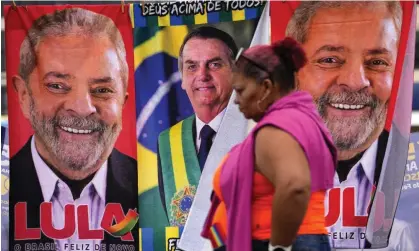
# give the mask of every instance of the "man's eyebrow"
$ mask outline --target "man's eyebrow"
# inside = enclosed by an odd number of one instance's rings
[[[323,45],[323,46],[316,50],[315,54],[319,53],[323,51],[332,52],[341,52],[345,50],[346,49],[342,46],[327,45]]]
[[[198,62],[193,60],[187,59],[189,60],[185,60],[185,64],[195,64]]]
[[[106,77],[92,78],[89,79],[89,83],[92,84],[110,83],[112,83],[114,82],[114,79],[111,77],[107,76]]]
[[[387,54],[391,54],[391,51],[385,48],[381,47],[382,48],[376,48],[367,50],[367,55],[374,55]]]
[[[62,73],[54,71],[49,71],[51,72],[46,73],[43,78],[43,80],[44,80],[51,77],[67,80],[71,78],[71,75],[70,74]]]
[[[213,63],[213,62],[222,61],[222,58],[220,57],[216,57],[212,58],[208,60],[205,61],[206,64]],[[196,61],[188,59],[189,60],[185,60],[185,64],[196,64],[199,62],[197,61]]]
[[[216,58],[209,59],[207,62],[207,64],[219,61],[222,61],[222,58],[220,57],[214,57]]]

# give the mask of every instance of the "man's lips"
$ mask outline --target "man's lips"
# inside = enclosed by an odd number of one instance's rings
[[[90,134],[96,131],[92,129],[78,129],[70,127],[60,126],[58,127],[64,131],[75,134]]]
[[[330,103],[328,104],[334,108],[342,110],[360,110],[368,106],[364,104],[355,104],[337,103]]]
[[[327,112],[328,116],[345,117],[362,117],[369,116],[369,112],[371,111],[371,105],[367,104],[361,104],[335,103],[328,103],[327,108]]]
[[[215,86],[201,86],[203,87],[199,87],[195,88],[195,91],[206,91],[211,90],[215,88]]]

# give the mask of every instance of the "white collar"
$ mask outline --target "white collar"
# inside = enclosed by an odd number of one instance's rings
[[[47,202],[51,201],[53,195],[58,181],[62,182],[58,177],[47,165],[40,156],[35,146],[35,138],[33,135],[31,142],[31,151],[35,167],[40,184],[44,200]],[[92,184],[100,197],[103,201],[106,201],[106,190],[107,168],[107,161],[102,165],[93,178],[86,187]]]
[[[215,118],[208,123],[209,126],[217,133],[217,132],[219,129],[224,115],[226,110],[226,108],[224,108]],[[196,121],[197,137],[200,138],[200,132],[202,129],[206,124],[196,116]]]
[[[354,166],[355,167],[359,166],[360,163],[366,176],[371,184],[374,184],[374,177],[376,165],[376,158],[378,147],[378,138],[365,152],[362,157]],[[357,168],[352,168],[349,173],[347,179],[347,180],[356,179],[357,172]],[[335,175],[337,176],[337,172]]]
[[[374,184],[374,180],[376,165],[376,159],[378,147],[378,138],[366,151],[363,156],[359,162],[361,163],[363,170],[371,184]]]

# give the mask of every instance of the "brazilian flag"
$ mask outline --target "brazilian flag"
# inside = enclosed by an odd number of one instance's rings
[[[137,139],[138,145],[137,149],[138,168],[139,208],[140,216],[139,220],[140,228],[140,250],[149,251],[157,251],[166,250],[166,228],[169,224],[159,196],[157,167],[157,147],[158,135],[164,130],[193,114],[193,110],[185,91],[181,89],[181,76],[178,70],[178,55],[181,44],[188,31],[187,26],[172,26],[162,27],[155,26],[151,27],[134,28],[134,58],[136,91]]]

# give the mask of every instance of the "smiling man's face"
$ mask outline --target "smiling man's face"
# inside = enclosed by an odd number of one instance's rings
[[[25,100],[24,112],[34,128],[37,149],[47,162],[53,165],[66,176],[73,172],[80,172],[84,174],[94,171],[99,161],[107,159],[122,128],[122,111],[126,98],[125,88],[121,76],[121,65],[118,59],[117,53],[112,43],[106,37],[89,37],[72,35],[61,37],[47,37],[39,44],[37,52],[37,65],[29,78],[28,90]],[[77,179],[81,177],[69,177]]]
[[[195,111],[200,108],[207,106],[212,107],[216,107],[227,103],[232,91],[232,69],[229,60],[229,52],[228,48],[222,41],[215,39],[191,38],[185,45],[182,55],[182,88],[186,91],[189,98]]]
[[[373,8],[365,8],[353,7],[330,9],[320,9],[313,18],[309,28],[306,41],[303,45],[308,57],[308,64],[298,73],[299,88],[312,94],[317,104],[320,113],[332,134],[336,144],[342,154],[343,159],[350,158],[369,147],[378,137],[383,129],[387,111],[387,103],[390,96],[398,48],[398,34],[393,20],[385,4],[378,4]]]

